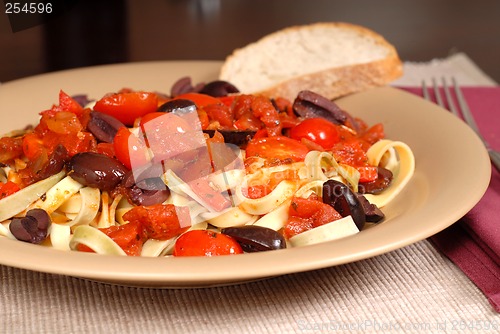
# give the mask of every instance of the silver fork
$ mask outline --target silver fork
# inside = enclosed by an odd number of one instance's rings
[[[500,152],[493,150],[491,147],[481,134],[464,97],[454,77],[451,78],[451,79],[463,119],[476,133],[482,141],[488,152],[491,161],[497,170],[500,172]],[[432,80],[433,89],[437,104],[441,106],[442,108],[447,109],[446,105],[451,112],[456,116],[460,118],[459,112],[452,97],[449,87],[444,77],[442,80],[442,84],[446,100],[446,104],[445,103],[439,90],[439,86],[436,79],[434,77]],[[429,94],[429,90],[424,79],[422,86],[423,95],[426,100],[433,101]]]

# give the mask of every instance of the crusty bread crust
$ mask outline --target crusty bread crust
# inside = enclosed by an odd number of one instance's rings
[[[346,66],[335,68],[298,77],[292,78],[266,90],[255,92],[255,94],[260,94],[270,97],[282,97],[293,100],[301,90],[310,90],[328,98],[333,99],[350,94],[385,85],[401,76],[403,72],[401,62],[398,58],[391,57],[386,59],[369,63]]]
[[[243,93],[262,94],[269,97],[283,97],[293,100],[300,91],[305,89],[314,91],[330,99],[365,90],[372,87],[382,86],[396,79],[402,75],[402,63],[394,46],[385,40],[382,36],[367,28],[349,23],[337,22],[322,22],[309,25],[289,27],[270,34],[257,41],[235,51],[227,57],[221,69],[220,79],[232,82],[236,76],[241,75],[235,68],[245,66],[244,59],[253,53],[257,54],[264,43],[278,40],[289,34],[296,34],[302,31],[315,31],[343,29],[353,32],[369,39],[373,43],[385,50],[385,57],[362,63],[345,64],[337,66],[331,66],[314,72],[296,75],[291,74],[288,78],[279,80],[272,85],[253,91],[246,91],[243,86]],[[293,49],[289,52],[283,52],[288,57],[293,57]],[[258,80],[257,76],[251,80]],[[289,72],[293,74],[293,69]]]

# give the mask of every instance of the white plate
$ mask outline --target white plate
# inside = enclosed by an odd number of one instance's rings
[[[444,110],[413,95],[387,86],[344,98],[338,101],[341,107],[371,124],[383,122],[388,138],[404,141],[413,149],[416,159],[416,173],[406,189],[384,209],[386,220],[376,226],[344,239],[306,247],[259,253],[208,258],[149,258],[115,257],[84,253],[59,251],[0,237],[0,264],[49,273],[59,274],[127,285],[158,287],[189,287],[228,284],[339,265],[382,254],[426,238],[442,230],[456,221],[472,208],[484,194],[490,178],[490,163],[486,152],[476,135],[463,123]],[[46,74],[0,85],[0,133],[23,127],[29,122],[35,122],[40,111],[48,108],[57,101],[60,88],[69,94],[87,93],[90,97],[99,98],[104,94],[124,87],[168,92],[174,81],[183,76],[190,75],[195,82],[217,79],[220,62],[206,61],[179,61],[123,64],[86,68]]]

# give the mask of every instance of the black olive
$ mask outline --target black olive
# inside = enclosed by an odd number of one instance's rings
[[[378,175],[376,180],[370,182],[360,183],[359,188],[359,192],[363,194],[379,194],[384,190],[392,183],[393,175],[391,171],[387,169],[381,167],[377,167],[377,171]]]
[[[91,111],[90,114],[90,119],[87,125],[88,130],[99,140],[102,142],[112,143],[115,136],[119,128],[126,126],[120,121],[114,117],[97,111]]]
[[[252,225],[244,225],[246,226],[232,227],[225,228],[221,230],[222,233],[232,237],[237,241],[245,252],[254,252],[274,250],[286,248],[286,243],[284,237],[277,231],[265,227]]]
[[[47,164],[43,167],[37,175],[37,179],[44,179],[56,174],[60,172],[63,168],[69,158],[68,152],[66,148],[62,145],[58,144],[52,153],[49,157]]]
[[[331,205],[342,217],[351,216],[359,230],[363,228],[366,221],[366,216],[363,207],[355,193],[346,185],[341,182],[334,180],[329,180],[323,183],[323,193],[322,198],[324,203]]]
[[[232,84],[226,81],[221,80],[217,80],[209,83],[204,86],[200,91],[200,93],[208,95],[215,97],[223,97],[229,95],[227,94],[235,93],[239,93],[239,90]]]
[[[321,95],[307,90],[299,92],[292,106],[295,113],[304,118],[314,118],[318,117],[326,119],[335,124],[345,124],[351,126],[356,131],[360,131],[360,126],[353,116],[342,109],[334,102]]]
[[[185,114],[196,111],[196,106],[194,102],[190,100],[184,99],[175,99],[167,102],[158,107],[157,111],[162,112],[181,114]]]
[[[238,146],[242,148],[252,139],[256,132],[251,130],[216,130],[222,134],[225,143],[233,144]],[[209,134],[211,137],[215,134],[215,130],[203,130],[203,132]]]
[[[74,95],[72,96],[73,100],[75,100],[80,106],[84,107],[89,103],[93,101],[89,99],[88,100],[88,96],[84,94],[77,94],[79,95]]]
[[[181,78],[174,83],[171,88],[170,94],[172,97],[176,97],[182,94],[193,92],[198,92],[203,88],[205,84],[203,83],[199,83],[193,86],[191,78],[188,76]]]
[[[115,188],[122,180],[124,176],[128,171],[126,167],[120,162],[103,154],[89,152],[77,153],[72,157],[69,163],[70,175],[72,178],[84,185],[100,189],[104,191],[109,191]]]
[[[142,171],[138,170],[128,172],[123,179],[122,184],[125,189],[125,194],[130,203],[137,205],[143,205],[147,206],[162,203],[167,200],[170,194],[170,191],[161,179],[161,165],[157,164]]]
[[[39,244],[47,238],[48,233],[48,229],[51,223],[50,217],[45,210],[37,208],[38,209],[32,209],[27,212],[25,217],[14,217],[9,225],[9,229],[17,240],[23,241],[35,244]]]
[[[367,223],[368,222],[377,223],[383,220],[385,217],[384,213],[374,204],[372,204],[361,194],[357,194],[357,196],[362,206],[365,213]]]

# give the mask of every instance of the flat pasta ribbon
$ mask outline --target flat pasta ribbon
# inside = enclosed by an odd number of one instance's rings
[[[413,176],[415,168],[415,159],[411,148],[406,144],[400,141],[380,140],[370,147],[367,154],[369,164],[376,166],[387,167],[393,174],[393,180],[390,186],[381,193],[376,195],[372,194],[365,194],[365,198],[371,203],[381,207],[385,206],[399,194]],[[399,164],[384,164],[384,159],[390,161],[394,160],[390,156],[395,154],[396,152],[399,160]],[[390,157],[387,159],[387,155]]]

